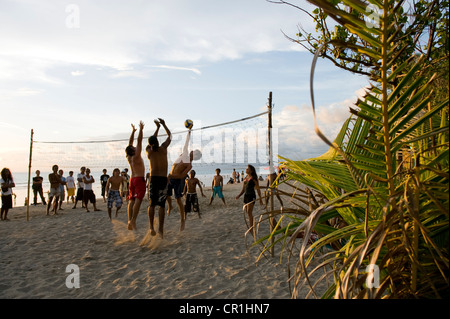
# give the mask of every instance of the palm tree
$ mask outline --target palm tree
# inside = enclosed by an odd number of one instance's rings
[[[311,74],[311,93],[313,113],[315,113],[313,83],[314,68],[319,56],[326,56],[328,51],[346,58],[345,68],[368,73],[372,86],[366,90],[366,96],[355,103],[350,116],[333,142],[327,140],[316,123],[315,130],[319,137],[330,146],[329,151],[316,158],[300,161],[283,158],[288,178],[284,183],[294,190],[285,194],[300,204],[296,210],[268,212],[270,216],[279,216],[278,223],[271,234],[258,239],[255,244],[265,243],[264,252],[279,244],[289,253],[289,263],[295,258],[292,275],[289,279],[293,298],[299,297],[300,288],[308,285],[313,296],[320,297],[315,287],[325,280],[332,280],[321,298],[408,298],[419,297],[434,298],[449,297],[449,249],[448,245],[449,223],[449,111],[448,88],[437,97],[433,89],[439,76],[431,71],[439,65],[448,71],[448,64],[443,57],[448,57],[448,40],[438,55],[415,51],[417,26],[405,28],[404,1],[310,0],[320,9],[315,13],[334,19],[345,32],[345,37],[323,37],[320,44],[312,47],[315,52]],[[380,8],[379,26],[368,23],[368,15],[374,13],[366,10],[370,4]],[[311,243],[311,237],[316,233],[320,238]],[[301,208],[302,201],[308,208]]]

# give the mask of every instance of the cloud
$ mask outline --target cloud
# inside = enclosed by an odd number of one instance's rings
[[[157,68],[173,70],[190,71],[198,75],[201,75],[201,71],[200,70],[196,68],[183,67],[164,65],[155,65],[150,67],[155,68]]]
[[[71,75],[75,77],[84,75],[86,73],[82,71],[73,71],[72,70]]]
[[[278,138],[279,144],[278,146],[279,154],[290,159],[305,159],[319,156],[328,150],[328,146],[317,136],[314,130],[314,121],[311,107],[306,105],[299,106],[291,105],[287,105],[280,112],[273,115],[274,126],[278,131]],[[350,116],[349,107],[355,103],[357,98],[364,95],[364,87],[354,93],[353,97],[342,101],[319,107],[316,111],[316,114],[319,128],[329,140],[333,141],[339,132],[344,121]]]
[[[7,3],[0,13],[0,36],[2,40],[2,51],[0,55],[1,80],[10,80],[23,79],[60,85],[62,81],[49,75],[49,71],[56,67],[70,64],[89,65],[119,71],[118,77],[126,76],[141,77],[142,74],[121,71],[138,70],[142,64],[150,62],[156,66],[191,71],[198,75],[202,72],[195,68],[171,67],[172,63],[186,63],[213,62],[238,59],[249,53],[299,50],[300,46],[287,41],[281,33],[281,29],[289,34],[296,34],[296,23],[302,18],[297,10],[283,6],[279,6],[263,1],[207,1],[197,0],[187,1],[177,0],[161,2],[132,0],[127,2],[117,0],[104,3],[80,0],[76,4],[77,10],[72,10],[67,3],[44,0],[37,2],[23,0]],[[77,21],[76,27],[67,21]],[[74,14],[78,14],[77,19],[72,19]],[[82,73],[72,73],[74,77]]]

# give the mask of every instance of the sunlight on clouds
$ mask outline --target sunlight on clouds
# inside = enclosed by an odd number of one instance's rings
[[[279,151],[282,156],[293,159],[304,159],[319,156],[329,148],[315,133],[314,128],[314,121],[311,107],[304,105],[300,107],[293,105],[287,105],[278,113],[274,114],[274,127],[278,128],[279,136]],[[355,104],[357,97],[364,96],[365,88],[356,91],[354,97],[343,101],[320,107],[316,111],[317,118],[319,129],[327,136],[329,140],[334,140],[341,128],[344,121],[350,116],[349,107]]]

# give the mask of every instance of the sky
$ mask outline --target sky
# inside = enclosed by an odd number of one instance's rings
[[[312,56],[297,44],[287,40],[283,33],[295,37],[299,26],[314,32],[312,21],[302,12],[289,6],[270,3],[264,0],[169,0],[165,1],[135,0],[124,1],[118,0],[0,0],[0,167],[8,167],[13,171],[27,171],[31,128],[34,132],[34,141],[73,141],[127,138],[131,131],[131,123],[137,125],[142,120],[145,124],[144,135],[149,136],[154,132],[154,118],[163,118],[174,131],[182,127],[184,120],[188,118],[203,126],[231,121],[266,111],[269,92],[273,94],[273,123],[278,135],[277,149],[280,155],[293,159],[305,159],[321,155],[328,148],[315,136],[309,89],[309,80]],[[314,84],[318,118],[322,130],[332,141],[349,114],[348,109],[368,84],[368,79],[340,70],[325,60],[319,60],[316,70]],[[302,0],[292,2],[310,11],[314,8]]]

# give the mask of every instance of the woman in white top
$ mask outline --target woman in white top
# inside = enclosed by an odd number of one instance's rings
[[[1,185],[1,196],[2,200],[1,215],[1,220],[8,220],[7,216],[8,210],[12,208],[12,187],[15,187],[15,185],[11,172],[8,168],[3,168],[1,172],[1,177],[0,181]]]

